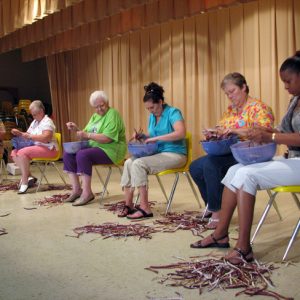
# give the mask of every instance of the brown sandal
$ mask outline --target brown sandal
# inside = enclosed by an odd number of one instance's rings
[[[238,265],[240,264],[252,262],[254,260],[252,248],[251,246],[247,252],[235,247],[231,252],[224,257],[224,259],[234,265]],[[234,255],[233,253],[235,252],[236,254]]]
[[[228,234],[217,239],[211,234],[210,236],[212,239],[214,241],[208,244],[203,246],[202,243],[201,245],[202,240],[200,240],[194,243],[190,244],[190,247],[193,248],[228,248],[230,247],[229,242],[221,243],[219,241],[229,236],[228,235]]]
[[[125,205],[122,210],[121,210],[117,216],[121,218],[125,217],[130,214],[133,214],[136,210],[136,209],[129,207],[131,206]]]

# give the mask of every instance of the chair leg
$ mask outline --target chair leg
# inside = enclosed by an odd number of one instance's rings
[[[177,185],[179,178],[179,173],[176,173],[175,176],[175,178],[171,191],[168,201],[166,210],[165,215],[167,215],[169,211],[173,198]]]
[[[61,178],[65,185],[67,185],[67,183],[63,175],[55,163],[55,162],[50,163],[53,165],[60,177]]]
[[[201,205],[200,200],[193,184],[189,174],[188,172],[183,172],[183,173],[186,177],[192,190],[195,197],[198,203],[199,207],[200,209],[201,207]]]
[[[299,219],[297,224],[294,230],[288,245],[286,250],[285,252],[282,260],[284,261],[285,260],[288,253],[297,235],[299,231],[300,225],[300,219]]]
[[[272,194],[267,205],[265,209],[261,218],[260,219],[253,236],[251,240],[251,244],[252,244],[255,238],[263,223],[272,205],[277,194],[277,192],[276,192]]]
[[[297,205],[299,210],[300,210],[300,202],[296,194],[297,193],[292,193],[292,195],[296,204]]]
[[[202,215],[201,220],[202,222],[204,220],[206,213],[208,209],[208,203],[205,207],[205,209]]]
[[[104,186],[104,181],[98,169],[97,168],[96,166],[95,169],[95,170],[100,181],[103,186]]]
[[[113,167],[109,166],[108,174],[107,174],[104,184],[103,189],[101,193],[101,199],[102,201],[107,190],[107,186],[112,172],[112,168]]]
[[[282,221],[282,217],[276,202],[275,200],[273,203],[274,210],[275,209],[278,216],[280,220],[281,221]],[[270,198],[272,196],[272,192],[269,190],[267,190],[267,192]]]
[[[122,168],[118,166],[117,167],[118,169],[121,176],[122,176]]]
[[[168,202],[168,197],[165,190],[161,180],[159,176],[157,175],[155,175],[162,191],[164,195],[167,202]]]
[[[5,179],[7,179],[7,174],[6,165],[4,159],[1,159],[0,162],[0,183],[1,183],[3,179],[3,175],[5,175]]]
[[[37,193],[39,189],[42,181],[44,177],[48,185],[49,183],[47,177],[46,178],[45,173],[48,163],[49,162],[45,162],[44,164],[44,168],[41,168],[40,164],[38,163],[37,165],[41,173],[41,175],[40,179],[38,183],[38,185],[36,189],[36,191]]]

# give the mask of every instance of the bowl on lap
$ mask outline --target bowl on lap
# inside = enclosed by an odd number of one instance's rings
[[[71,154],[76,154],[79,150],[84,149],[89,147],[89,142],[87,141],[78,141],[74,142],[67,142],[63,143],[63,147],[65,152]]]

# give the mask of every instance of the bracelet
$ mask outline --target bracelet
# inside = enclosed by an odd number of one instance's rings
[[[276,142],[275,137],[276,139],[276,133],[272,133],[271,141],[272,140],[274,142]]]

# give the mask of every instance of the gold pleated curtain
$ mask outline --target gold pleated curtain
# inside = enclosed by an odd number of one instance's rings
[[[194,156],[198,156],[202,152],[199,142],[202,128],[213,126],[217,123],[228,104],[227,100],[220,88],[220,83],[225,74],[235,71],[244,74],[250,87],[250,95],[262,99],[274,109],[277,124],[286,110],[290,97],[284,89],[278,75],[278,69],[285,58],[293,54],[296,49],[300,49],[300,1],[280,0],[261,0],[180,20],[174,20],[167,23],[144,29],[122,36],[107,40],[95,45],[47,57],[52,98],[56,121],[66,140],[70,138],[64,124],[71,119],[83,128],[93,111],[88,102],[89,94],[96,89],[105,90],[109,96],[111,105],[119,111],[124,119],[129,137],[134,128],[142,127],[146,129],[148,115],[142,102],[143,86],[151,81],[156,81],[165,88],[166,102],[181,109],[185,118],[188,130],[192,132]]]

